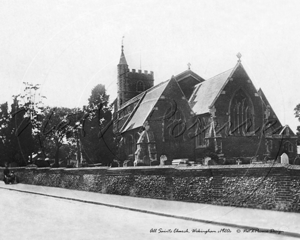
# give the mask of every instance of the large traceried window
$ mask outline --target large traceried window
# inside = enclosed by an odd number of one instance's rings
[[[184,132],[186,128],[185,119],[181,111],[178,109],[169,108],[166,112],[164,116],[163,124],[165,129],[163,130],[164,132],[164,139],[172,139],[178,141],[182,140],[182,137]]]
[[[247,134],[245,133],[250,133],[251,130],[254,129],[254,112],[253,105],[251,100],[245,93],[242,89],[239,89],[235,94],[231,101],[230,106],[230,113],[231,133],[236,136],[243,136]]]
[[[180,136],[181,135],[183,130],[184,130],[184,126],[185,122],[184,118],[180,110],[178,108],[177,110],[174,117],[173,122],[174,120],[175,125],[172,130],[172,135],[176,137]]]

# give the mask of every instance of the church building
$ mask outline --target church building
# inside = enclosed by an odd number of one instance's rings
[[[119,138],[118,155],[121,161],[131,162],[137,165],[148,165],[169,164],[175,159],[187,159],[191,161],[203,162],[206,157],[214,158],[216,164],[224,164],[229,161],[240,161],[246,163],[261,160],[275,160],[285,152],[292,161],[297,156],[296,136],[287,125],[282,125],[261,89],[257,90],[241,63],[241,54],[237,54],[238,60],[234,67],[211,78],[204,79],[190,69],[190,64],[186,71],[180,73],[161,83],[154,85],[154,75],[153,71],[130,70],[125,57],[124,51],[122,46],[120,61],[117,67],[118,73],[118,97],[114,103],[113,126],[114,132]]]

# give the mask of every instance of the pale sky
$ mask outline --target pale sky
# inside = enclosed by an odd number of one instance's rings
[[[41,83],[41,93],[47,97],[46,103],[51,106],[79,107],[86,104],[92,88],[100,83],[105,84],[112,101],[116,97],[117,67],[120,56],[122,35],[125,35],[124,42],[125,55],[130,68],[154,71],[155,84],[165,80],[186,70],[187,64],[191,62],[191,69],[205,79],[212,77],[235,66],[238,52],[242,53],[242,63],[256,88],[262,88],[283,125],[288,124],[294,131],[299,123],[294,117],[294,108],[300,101],[299,93],[300,61],[300,0],[262,0],[258,1],[236,0],[181,0],[172,1],[154,0],[145,1],[139,0],[118,1],[56,0],[0,0],[0,104],[10,100],[12,95],[17,94],[22,90],[22,82]]]

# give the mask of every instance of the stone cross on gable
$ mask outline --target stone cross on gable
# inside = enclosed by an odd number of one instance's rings
[[[190,70],[191,64],[189,63],[186,65],[188,66],[188,70]]]
[[[239,51],[239,54],[238,52],[236,56],[238,57],[238,62],[241,62],[241,59],[242,55]]]
[[[216,114],[216,109],[214,105],[213,107],[211,107],[209,111],[211,115],[211,117],[214,117],[212,118],[216,117],[215,112]]]

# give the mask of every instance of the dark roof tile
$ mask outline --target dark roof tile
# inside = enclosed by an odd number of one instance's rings
[[[209,109],[212,104],[219,94],[226,82],[228,78],[231,74],[233,71],[233,69],[230,69],[203,82],[196,85],[195,88],[194,92],[191,97],[189,101],[191,107],[195,114],[203,114],[209,112]]]

